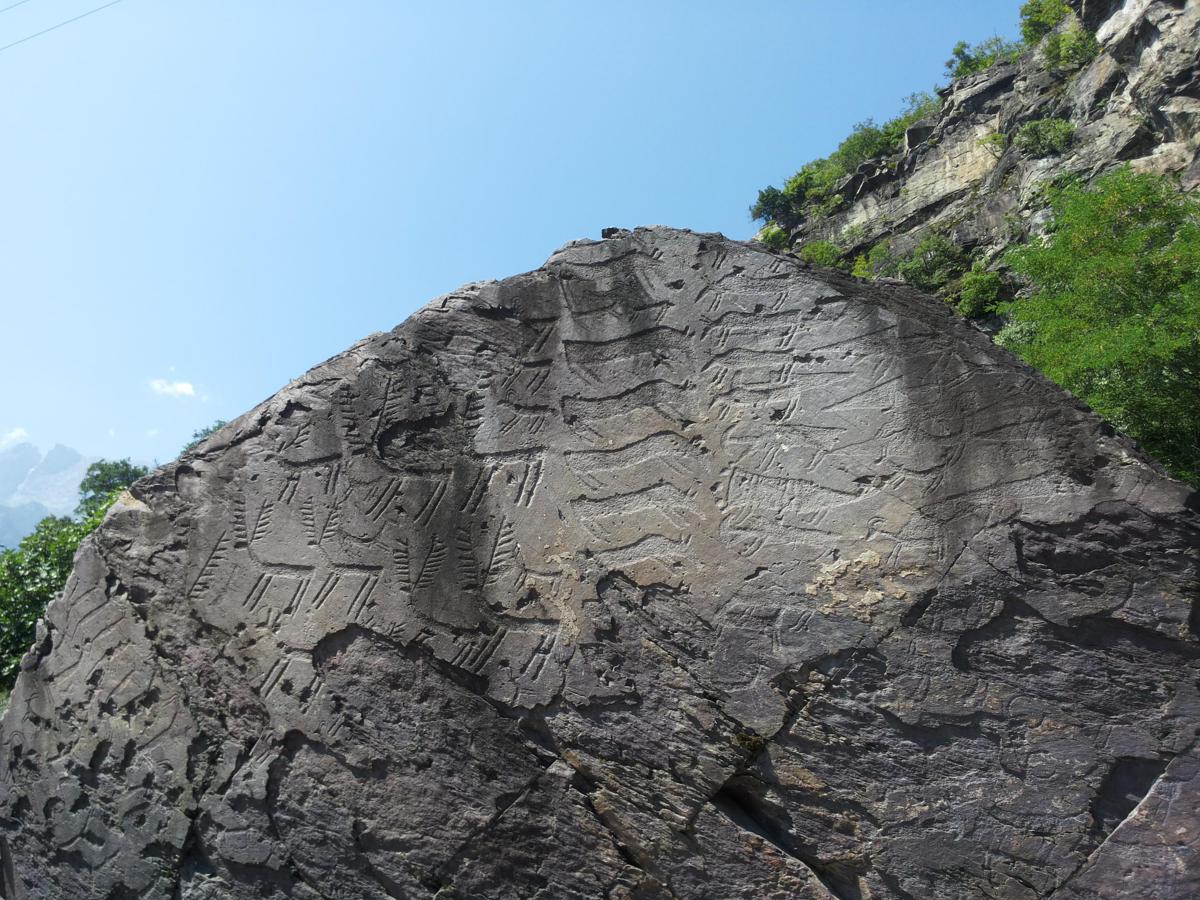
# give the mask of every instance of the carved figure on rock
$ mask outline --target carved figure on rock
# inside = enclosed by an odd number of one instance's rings
[[[933,300],[903,286],[857,282],[721,236],[653,227],[567,245],[534,273],[465,287],[320,366],[131,489],[81,550],[64,596],[50,607],[0,728],[0,853],[5,897],[681,897],[1182,897],[1200,894],[1197,583],[1200,526],[1195,498],[1079,404]]]

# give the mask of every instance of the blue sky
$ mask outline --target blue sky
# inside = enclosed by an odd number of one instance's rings
[[[467,281],[503,277],[536,267],[559,245],[611,225],[668,224],[747,238],[756,230],[745,212],[760,187],[782,180],[806,160],[827,154],[858,120],[893,116],[905,95],[943,80],[942,64],[956,40],[1015,34],[1019,0],[717,3],[700,0],[568,2],[414,3],[386,0],[122,0],[113,6],[0,52],[0,163],[4,185],[0,235],[0,446],[24,435],[44,447],[60,441],[89,454],[167,462],[196,428],[246,410],[298,375],[371,332],[393,328],[424,302]],[[99,7],[105,0],[28,0],[0,13],[0,47]]]

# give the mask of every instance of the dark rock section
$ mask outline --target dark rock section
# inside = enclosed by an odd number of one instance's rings
[[[1200,530],[1194,498],[1074,401],[930,299],[899,286],[861,283],[717,236],[644,228],[568,245],[534,273],[466,287],[316,369],[129,492],[81,551],[64,597],[50,606],[0,732],[0,861],[7,898],[236,897],[1185,897],[1198,893],[1200,646],[1194,629]]]

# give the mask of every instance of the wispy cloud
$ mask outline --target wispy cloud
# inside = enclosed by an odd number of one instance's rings
[[[18,426],[0,435],[0,450],[29,439],[30,435],[25,428]]]
[[[177,397],[194,397],[196,393],[192,383],[185,381],[170,381],[166,379],[156,378],[149,381],[149,386],[154,393],[164,396]]]

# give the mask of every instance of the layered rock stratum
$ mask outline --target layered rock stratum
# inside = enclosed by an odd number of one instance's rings
[[[858,282],[722,236],[651,228],[568,244],[536,272],[462,288],[320,366],[132,489],[82,547],[64,597],[52,603],[16,687],[0,736],[3,886],[6,898],[631,897],[1190,897],[1200,895],[1197,499],[1082,406],[932,299],[900,285]]]
[[[1005,248],[1042,232],[1050,215],[1046,186],[1068,176],[1088,181],[1120,165],[1176,177],[1183,190],[1200,190],[1200,0],[1069,0],[1083,26],[1095,35],[1099,48],[1095,57],[1079,71],[1056,71],[1047,64],[1044,45],[974,75],[957,79],[940,91],[944,101],[937,115],[910,128],[900,155],[866,162],[834,188],[843,201],[827,215],[814,217],[792,232],[797,243],[823,239],[836,241],[849,259],[886,240],[898,258],[902,257],[930,232],[943,232],[979,258],[993,259]],[[1048,118],[1070,123],[1075,129],[1069,146],[1062,154],[1034,157],[1011,145],[1012,138],[1025,123]],[[1011,141],[1002,151],[987,141],[1000,134]],[[1074,27],[1067,19],[1058,30]]]

